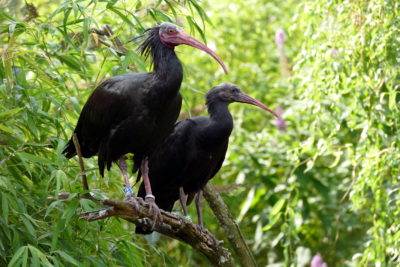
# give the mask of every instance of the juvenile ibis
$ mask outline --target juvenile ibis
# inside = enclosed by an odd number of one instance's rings
[[[146,171],[148,162],[147,157],[151,152],[158,145],[172,132],[181,108],[182,97],[179,92],[183,76],[182,66],[174,50],[175,46],[185,44],[204,51],[213,57],[222,67],[227,74],[226,66],[215,53],[205,45],[184,32],[181,28],[171,23],[164,22],[158,26],[148,29],[144,34],[145,39],[139,47],[139,52],[147,58],[150,56],[152,60],[153,72],[141,73],[131,73],[113,77],[102,82],[91,94],[83,108],[74,131],[80,144],[82,156],[88,158],[98,154],[98,164],[101,176],[104,176],[104,168],[110,169],[113,162],[119,161],[119,166],[123,174],[125,187],[124,191],[126,198],[136,204],[138,199],[134,198],[129,182],[124,155],[128,153],[134,153],[134,173],[140,167],[143,174],[146,194],[145,199],[154,211],[154,216],[159,216],[159,211],[155,202]],[[77,154],[71,137],[63,152],[68,159]]]
[[[174,132],[149,156],[149,175],[152,186],[153,193],[156,197],[156,202],[161,209],[171,211],[176,200],[180,200],[186,217],[187,215],[187,205],[191,202],[196,194],[196,203],[199,226],[203,229],[201,206],[202,190],[209,180],[213,178],[220,169],[224,160],[228,146],[229,137],[233,128],[233,120],[227,106],[234,101],[254,105],[272,113],[275,117],[279,117],[276,113],[260,102],[242,92],[235,84],[223,83],[211,89],[206,96],[206,104],[208,109],[209,117],[195,117],[178,122],[175,126]],[[148,234],[153,231],[137,227],[135,233]],[[138,196],[144,196],[146,192],[143,182],[139,189]]]

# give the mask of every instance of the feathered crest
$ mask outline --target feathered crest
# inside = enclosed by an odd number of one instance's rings
[[[150,62],[151,64],[154,69],[158,65],[157,62],[153,62],[156,60],[160,60],[164,58],[164,55],[160,54],[159,54],[165,47],[161,41],[159,35],[159,31],[160,27],[156,26],[145,30],[142,34],[136,37],[132,40],[136,43],[140,43],[140,44],[137,49],[137,52],[141,55],[145,57],[145,60],[148,60],[151,55]]]
[[[162,45],[161,40],[160,42],[159,32],[160,26],[155,26],[157,27],[150,28],[145,30],[141,36],[137,37],[137,39],[143,40],[141,39],[145,38],[138,48],[137,51],[146,58],[146,61],[148,59],[149,55],[153,56],[153,52],[155,48],[156,50],[158,45]]]

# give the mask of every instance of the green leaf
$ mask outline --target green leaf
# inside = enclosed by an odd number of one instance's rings
[[[192,17],[188,16],[187,15],[187,20],[191,26],[192,29],[193,27],[197,30],[196,31],[200,33],[203,41],[204,41],[205,44],[206,42],[206,38],[204,32],[200,27],[193,19]]]
[[[23,107],[21,108],[17,108],[13,109],[0,113],[0,118],[5,116],[14,114],[19,112],[25,108]]]
[[[395,91],[391,91],[389,94],[389,108],[390,110],[394,110],[396,108],[397,100],[396,102],[397,92]]]
[[[21,259],[22,265],[23,267],[27,266],[28,260],[28,249],[25,249]]]
[[[11,15],[6,12],[5,11],[4,9],[0,9],[0,21],[4,21],[5,20],[15,22],[17,22],[17,20],[11,16]]]
[[[50,164],[52,163],[51,160],[47,159],[45,159],[41,157],[25,152],[19,152],[18,155],[20,157],[24,160],[31,161],[38,163],[46,164]]]
[[[281,199],[277,201],[271,210],[270,215],[273,216],[277,214],[279,212],[280,212],[284,205],[286,201],[285,199]]]
[[[237,219],[238,223],[239,222],[244,218],[244,216],[250,208],[252,203],[255,196],[255,189],[254,187],[249,190],[249,191],[244,202],[242,203],[239,216]]]
[[[133,27],[135,27],[135,26],[130,20],[127,16],[126,16],[116,8],[112,6],[113,7],[108,7],[108,11],[109,10],[113,12],[117,15],[127,24]]]
[[[23,246],[19,248],[13,256],[11,260],[8,265],[8,267],[13,267],[17,265],[22,259],[23,255],[28,248],[27,246]]]
[[[0,131],[8,132],[9,133],[14,134],[14,131],[12,129],[5,126],[1,124],[0,125]]]
[[[30,245],[29,244],[29,249],[32,255],[34,255],[40,259],[41,265],[42,266],[53,267],[54,265],[49,262],[45,254],[35,247]]]
[[[53,209],[62,204],[61,201],[55,201],[51,203],[47,209],[45,214],[44,217],[46,217],[50,214]]]
[[[68,262],[77,266],[80,266],[80,263],[68,254],[62,251],[58,250],[54,251],[62,257],[62,258]]]
[[[83,22],[83,33],[84,39],[83,43],[81,47],[81,56],[83,56],[86,48],[88,46],[89,40],[89,28],[91,19],[90,17],[86,17]]]
[[[60,55],[57,57],[61,60],[60,61],[67,65],[71,68],[77,71],[82,71],[82,68],[81,63],[80,63],[78,58],[74,56],[70,55]]]
[[[5,193],[3,192],[1,193],[2,197],[2,215],[6,223],[7,225],[8,223],[9,210],[8,201],[8,195]]]
[[[35,237],[36,232],[32,224],[25,216],[21,216],[20,218],[24,224],[26,228],[33,237]]]
[[[270,230],[273,226],[275,226],[277,222],[278,222],[281,217],[282,213],[280,212],[279,212],[273,216],[268,225],[264,226],[262,229],[262,231],[266,231]]]
[[[140,72],[146,72],[146,65],[142,59],[134,52],[129,50],[127,53],[127,56],[133,60],[136,66]]]

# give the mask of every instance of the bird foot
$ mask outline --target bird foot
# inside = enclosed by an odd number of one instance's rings
[[[197,228],[202,232],[210,237],[211,237],[212,241],[214,246],[217,246],[223,242],[224,241],[219,241],[214,235],[201,225],[196,224]]]
[[[151,226],[151,230],[154,230],[155,226],[157,222],[162,222],[163,219],[162,218],[161,212],[159,208],[155,202],[155,200],[154,196],[150,195],[152,196],[147,196],[145,197],[145,201],[149,206],[148,216],[151,216],[149,215],[153,214],[152,220],[153,222]]]
[[[125,201],[126,201],[133,205],[136,211],[138,211],[140,209],[140,205],[141,201],[140,200],[144,201],[140,198],[136,197],[132,194],[130,194],[125,196]]]

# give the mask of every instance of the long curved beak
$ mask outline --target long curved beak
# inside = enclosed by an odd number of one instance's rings
[[[207,53],[215,59],[221,66],[226,74],[228,74],[228,72],[227,68],[224,63],[217,55],[215,55],[217,54],[204,44],[182,31],[179,31],[179,32],[175,38],[179,39],[179,43],[188,45],[194,47],[203,51]]]
[[[241,93],[237,96],[236,96],[234,100],[237,102],[245,103],[257,106],[273,114],[276,118],[280,118],[280,116],[275,112],[271,109],[262,103],[255,99],[244,93]]]

